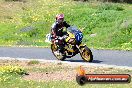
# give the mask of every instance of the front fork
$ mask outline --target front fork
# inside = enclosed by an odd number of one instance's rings
[[[85,44],[79,44],[81,45],[76,45],[76,46],[78,49],[80,53],[82,53],[84,49],[84,47],[87,45]]]

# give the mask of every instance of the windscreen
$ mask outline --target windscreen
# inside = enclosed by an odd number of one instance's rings
[[[67,30],[75,35],[76,40],[77,42],[81,42],[83,37],[83,35],[81,31],[77,29],[79,28],[72,26],[67,29]]]

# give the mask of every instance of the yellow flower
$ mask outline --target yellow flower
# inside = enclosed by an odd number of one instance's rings
[[[38,17],[36,16],[32,16],[32,20],[35,21],[39,20],[38,19]]]
[[[0,72],[3,73],[10,73],[21,74],[25,73],[25,70],[23,68],[16,66],[1,66],[0,68]]]

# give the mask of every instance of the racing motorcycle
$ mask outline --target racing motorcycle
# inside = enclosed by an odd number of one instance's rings
[[[91,50],[86,46],[87,45],[82,43],[83,35],[81,31],[76,27],[74,26],[70,26],[72,27],[68,27],[67,30],[65,39],[64,52],[63,54],[59,51],[58,46],[60,45],[58,45],[54,42],[51,43],[51,48],[52,52],[54,55],[58,60],[62,60],[62,61],[66,59],[66,58],[70,58],[74,56],[79,53],[80,53],[81,56],[84,61],[88,62],[92,62],[93,58],[93,56]],[[55,39],[56,43],[57,42],[61,39],[57,38],[59,39]]]

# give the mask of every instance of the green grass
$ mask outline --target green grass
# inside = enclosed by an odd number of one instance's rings
[[[72,25],[76,25],[78,28],[83,29],[84,38],[83,42],[86,43],[91,49],[91,47],[99,49],[115,49],[132,50],[132,14],[132,5],[130,4],[109,3],[93,2],[78,2],[71,0],[55,0],[51,2],[50,0],[23,0],[26,2],[5,2],[4,0],[0,0],[0,7],[1,5],[0,12],[0,29],[1,27],[0,34],[0,45],[3,46],[11,45],[40,46],[49,46],[49,44],[44,42],[45,38],[45,35],[50,32],[50,29],[52,24],[55,20],[55,15],[59,13],[64,13],[65,15],[65,19],[68,23]],[[90,37],[91,34],[96,34],[96,36],[94,37]]]
[[[125,88],[123,87],[130,88],[132,85],[132,83],[128,84],[87,84],[83,86],[78,85],[75,80],[73,81],[52,81],[46,82],[44,81],[42,82],[26,80],[22,79],[22,76],[21,76],[14,74],[4,74],[1,76],[0,77],[2,80],[0,80],[0,88],[63,88],[61,87],[66,88],[70,88],[68,87],[73,88],[90,88],[88,87],[93,88]]]
[[[32,60],[28,62],[28,65],[33,65],[41,63],[40,62],[36,60]]]

